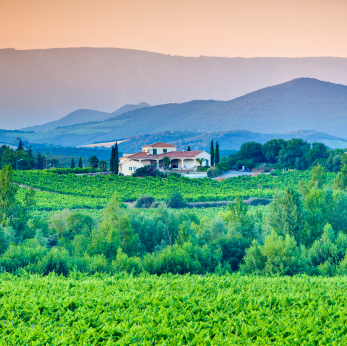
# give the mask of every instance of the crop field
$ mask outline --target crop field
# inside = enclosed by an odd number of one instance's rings
[[[0,328],[0,343],[4,345],[68,345],[72,344],[87,345],[289,345],[347,345],[346,277],[328,278],[306,276],[273,278],[232,275],[224,276],[179,276],[169,275],[160,277],[145,275],[134,277],[126,275],[85,277],[81,274],[74,274],[69,278],[59,277],[54,274],[44,277],[25,275],[18,277],[3,273],[0,277],[0,301],[1,305]]]
[[[38,202],[36,207],[40,210],[56,210],[66,208],[83,208],[98,209],[103,208],[113,194],[117,193],[121,201],[126,202],[134,201],[142,195],[150,195],[159,200],[165,199],[170,191],[179,191],[186,202],[225,201],[232,200],[238,195],[244,198],[257,197],[271,198],[277,188],[282,190],[286,187],[295,186],[300,180],[309,181],[311,176],[309,171],[295,171],[282,173],[278,176],[260,175],[256,177],[244,176],[230,178],[219,182],[208,178],[200,179],[178,178],[173,176],[166,178],[155,178],[151,177],[143,178],[108,176],[78,176],[74,174],[59,175],[49,171],[16,171],[14,177],[16,183],[33,187],[42,190],[37,193]],[[328,183],[332,183],[336,173],[328,173]]]

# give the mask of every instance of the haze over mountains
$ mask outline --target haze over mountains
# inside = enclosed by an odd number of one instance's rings
[[[210,138],[210,132],[224,133],[223,141],[228,142],[225,134],[233,137],[236,142],[241,141],[230,133],[240,130],[256,132],[258,137],[261,134],[277,134],[302,130],[325,133],[325,140],[332,140],[331,135],[335,136],[334,142],[346,137],[347,129],[347,86],[335,84],[307,78],[300,78],[276,86],[265,88],[229,101],[195,101],[179,104],[167,104],[156,106],[143,107],[123,113],[101,122],[90,122],[74,125],[70,125],[43,132],[1,131],[1,141],[10,142],[15,137],[21,137],[32,142],[40,142],[60,145],[81,146],[92,143],[126,139],[133,136],[141,136],[166,131],[172,131],[177,134],[182,132],[182,141],[188,132],[194,133],[193,138],[200,132],[199,142],[205,138]],[[243,137],[249,139],[249,135]],[[176,142],[181,139],[175,138]]]
[[[98,122],[103,121],[110,118],[115,117],[126,112],[145,107],[149,107],[150,105],[144,102],[137,105],[128,104],[111,113],[97,111],[97,110],[80,109],[75,111],[56,121],[50,122],[46,124],[33,126],[33,127],[24,128],[23,131],[46,131],[61,127],[72,125],[80,124],[90,122]]]
[[[152,134],[142,135],[131,137],[119,144],[119,149],[123,152],[137,152],[142,151],[141,147],[150,143],[155,143],[161,141],[177,145],[178,150],[186,149],[189,144],[193,150],[203,150],[210,151],[211,140],[218,141],[222,150],[238,150],[243,143],[250,141],[255,141],[262,144],[272,139],[276,139],[281,138],[287,140],[294,138],[300,138],[311,143],[316,142],[323,143],[331,148],[347,148],[347,140],[329,135],[325,133],[313,131],[295,131],[279,134],[265,134],[241,130],[236,130],[232,131],[225,131],[206,133],[198,133],[183,131],[166,131]]]
[[[58,119],[78,109],[96,109],[102,112],[111,112],[126,104],[137,104],[141,102],[147,102],[152,105],[187,102],[191,100],[230,100],[259,89],[301,77],[311,77],[335,83],[347,84],[347,58],[245,58],[189,57],[173,56],[134,50],[111,48],[63,48],[61,49],[33,50],[22,51],[11,49],[0,49],[0,128],[15,129],[47,123]]]

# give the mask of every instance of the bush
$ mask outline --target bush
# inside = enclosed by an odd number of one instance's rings
[[[174,172],[170,172],[168,175],[168,177],[174,177],[181,178],[182,177],[180,173]]]
[[[175,191],[176,192],[171,192],[168,197],[167,207],[176,209],[180,208],[186,208],[188,203],[184,202],[182,195],[179,192]]]
[[[135,206],[135,208],[147,208],[151,207],[151,205],[155,202],[155,198],[151,196],[142,196],[136,201]]]
[[[155,177],[159,176],[161,177],[165,177],[166,175],[162,173],[153,165],[146,165],[146,166],[138,168],[133,174],[132,176],[137,177],[148,177],[150,176]]]
[[[138,274],[142,272],[143,270],[140,258],[136,257],[129,257],[123,252],[121,248],[120,247],[117,251],[117,255],[115,260],[113,261],[112,262],[112,268],[115,273],[127,272],[128,273]]]
[[[271,203],[271,200],[264,198],[255,198],[250,200],[249,205],[255,206],[262,205],[267,205]]]
[[[219,167],[210,167],[207,171],[207,175],[209,178],[213,178],[216,177],[221,174],[221,171],[217,168]]]
[[[162,251],[158,255],[154,254],[147,254],[143,259],[143,265],[146,272],[159,275],[168,273],[177,274],[184,274],[188,273],[195,274],[204,274],[207,272],[214,272],[222,256],[222,253],[220,249],[213,251],[206,245],[202,247],[196,246],[190,243],[185,243],[180,246],[177,243],[172,246],[168,246]]]
[[[211,167],[209,166],[201,166],[198,168],[198,172],[205,172]]]

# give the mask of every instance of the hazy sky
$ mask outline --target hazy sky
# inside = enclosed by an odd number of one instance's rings
[[[296,57],[309,56],[334,56],[347,57],[347,0],[0,0],[0,48],[28,49],[62,47],[113,47],[137,49],[175,55],[194,56],[206,55],[211,56],[245,57],[276,56]]]

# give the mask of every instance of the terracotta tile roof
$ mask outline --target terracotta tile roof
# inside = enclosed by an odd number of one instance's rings
[[[146,155],[149,153],[144,152],[141,152],[133,154],[125,157],[128,159],[133,158],[147,158],[152,157],[157,158],[158,155]]]
[[[191,158],[195,157],[200,154],[204,152],[202,151],[174,151],[172,152],[164,153],[159,155],[158,154],[159,158],[167,157],[174,158]]]
[[[168,144],[170,143],[157,142],[157,143],[146,145],[141,147],[144,148],[148,148],[150,146],[155,148],[156,147],[176,147],[176,145]]]
[[[163,157],[178,158],[191,158],[195,157],[200,154],[204,152],[202,151],[171,151],[173,152],[163,153],[159,155],[149,155],[148,156],[146,152],[140,152],[132,155],[126,156],[126,159],[144,159],[146,158],[150,160],[150,159],[154,159],[154,160],[158,159],[162,159]]]

